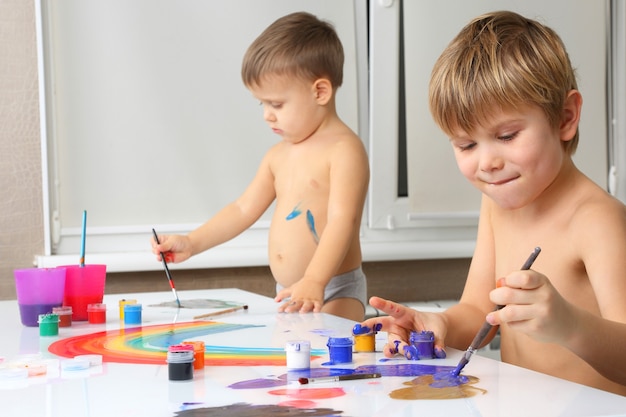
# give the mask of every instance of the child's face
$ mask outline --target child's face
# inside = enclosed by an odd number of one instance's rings
[[[300,80],[293,77],[281,76],[272,76],[265,78],[261,84],[249,87],[254,97],[259,100],[263,108],[263,115],[270,128],[284,140],[291,143],[298,143],[306,139],[314,133],[320,125],[324,114],[316,99],[316,95],[314,83]]]
[[[551,126],[542,110],[534,106],[530,106],[511,111],[496,111],[491,121],[483,126],[479,126],[471,132],[457,131],[450,139],[460,171],[473,185],[504,209],[513,209],[523,207],[533,201],[553,182],[560,170],[566,155],[562,147],[558,129]]]

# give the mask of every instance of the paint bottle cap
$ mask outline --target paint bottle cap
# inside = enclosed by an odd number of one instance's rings
[[[310,351],[310,345],[311,347],[310,341],[304,340],[292,340],[294,341],[289,341],[287,342],[285,347],[285,351],[290,352],[304,352],[309,353]]]
[[[71,359],[66,359],[61,361],[61,369],[64,371],[76,371],[85,370],[90,367],[90,361],[86,359],[75,358]]]
[[[0,381],[15,380],[19,380],[28,378],[28,373],[27,369],[21,368],[13,368],[9,367],[9,368],[0,369]]]
[[[133,304],[125,304],[124,307],[124,312],[127,313],[140,312],[142,309],[142,304],[139,304],[135,303]]]
[[[193,362],[194,358],[194,349],[193,345],[187,344],[181,344],[179,345],[173,345],[168,348],[167,357],[167,363],[180,363]]]
[[[93,304],[88,304],[87,309],[87,311],[97,312],[102,311],[106,311],[106,304],[98,303],[91,303]]]
[[[57,314],[40,314],[38,317],[38,322],[40,325],[43,324],[52,324],[57,323],[59,322],[59,318]]]
[[[102,365],[103,359],[102,355],[94,354],[87,354],[83,355],[78,355],[73,358],[76,360],[84,360],[88,361],[90,366],[97,366]]]

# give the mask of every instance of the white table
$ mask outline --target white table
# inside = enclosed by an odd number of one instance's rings
[[[195,372],[192,381],[169,381],[167,364],[107,363],[75,374],[59,371],[15,382],[0,381],[0,415],[4,417],[52,416],[59,417],[185,416],[185,409],[195,407],[215,407],[244,403],[253,406],[284,404],[308,404],[314,409],[328,408],[343,416],[626,416],[626,398],[506,364],[484,357],[475,356],[463,372],[481,378],[477,386],[488,392],[471,398],[438,400],[395,400],[388,395],[414,377],[385,377],[378,379],[336,382],[302,386],[296,380],[274,388],[234,389],[228,386],[250,380],[275,378],[286,373],[286,367],[279,365],[257,366],[209,366]],[[356,368],[361,366],[382,364],[380,350],[386,334],[377,335],[377,352],[354,353],[352,364],[322,366],[329,360],[326,344],[329,336],[349,336],[355,323],[326,314],[276,314],[276,305],[272,299],[236,289],[198,291],[179,291],[180,300],[211,299],[247,304],[250,309],[214,318],[218,322],[255,326],[206,336],[206,345],[215,345],[283,349],[288,340],[299,339],[310,340],[314,351],[323,355],[311,361],[311,368]],[[107,323],[102,325],[74,322],[71,327],[60,328],[59,337],[40,337],[37,328],[28,328],[21,325],[16,301],[0,301],[3,334],[0,338],[0,356],[4,366],[27,355],[36,355],[53,362],[57,357],[48,351],[49,344],[72,337],[106,331],[117,332],[120,327],[118,300],[133,298],[143,305],[143,326],[190,322],[194,316],[214,310],[181,309],[147,306],[173,300],[171,291],[153,293],[104,295],[107,306]],[[302,400],[302,390],[321,388],[343,391],[343,395],[332,398]],[[427,364],[453,366],[457,364],[462,352],[450,349],[447,360],[399,361],[393,363]],[[226,414],[236,417],[236,409]],[[274,395],[280,389],[284,395]]]

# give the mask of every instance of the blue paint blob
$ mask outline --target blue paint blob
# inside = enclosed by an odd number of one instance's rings
[[[432,387],[437,388],[452,387],[461,385],[469,382],[469,377],[462,375],[456,375],[454,370],[449,372],[442,372],[434,374],[433,377],[434,382],[429,385]]]
[[[319,237],[316,231],[314,217],[310,210],[307,210],[306,214],[307,216],[307,223],[310,230],[313,235],[314,238],[316,243],[319,243]]]
[[[368,334],[372,332],[372,328],[371,330],[368,326],[363,326],[360,324],[356,324],[353,328],[352,332],[355,336],[356,335]]]
[[[288,214],[286,218],[287,221],[291,220],[297,217],[302,213],[300,209],[299,211],[299,205],[301,204],[299,204],[295,206],[291,213]]]

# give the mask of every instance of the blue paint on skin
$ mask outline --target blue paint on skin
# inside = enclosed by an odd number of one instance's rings
[[[316,231],[314,217],[309,209],[306,213],[307,217],[307,223],[310,230],[313,235],[314,238],[316,243],[319,243],[319,237]]]
[[[291,220],[297,217],[302,213],[300,209],[299,210],[300,203],[298,203],[294,208],[291,213],[290,212],[286,218],[287,221]]]

